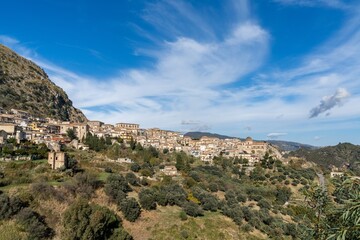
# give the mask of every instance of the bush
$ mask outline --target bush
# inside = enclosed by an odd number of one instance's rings
[[[184,211],[180,211],[179,216],[182,221],[184,221],[188,219],[187,215]]]
[[[131,171],[135,172],[139,172],[141,168],[139,164],[137,163],[132,163],[130,167]]]
[[[236,224],[241,225],[242,221],[242,220],[244,216],[243,212],[240,206],[236,204],[237,205],[229,205],[228,203],[224,205],[223,205],[221,209],[223,214],[226,216],[231,218]]]
[[[64,231],[64,235],[66,239],[77,239],[81,240],[90,239],[122,239],[120,238],[112,238],[113,233],[119,234],[119,230],[122,234],[123,232],[121,229],[117,230],[120,226],[120,218],[107,208],[98,205],[88,204],[86,200],[80,199],[80,200],[71,205],[65,212],[63,220]],[[131,238],[122,238],[125,239],[133,239]]]
[[[204,210],[217,211],[219,205],[219,201],[218,198],[207,192],[197,187],[195,188],[193,188],[192,191],[194,197],[199,200]]]
[[[264,199],[260,199],[262,200],[259,200],[257,205],[261,208],[268,209],[272,208],[271,207],[271,204],[267,201]]]
[[[130,172],[128,173],[127,173],[125,177],[128,183],[134,186],[139,186],[139,181],[135,174],[131,172]]]
[[[196,182],[200,182],[201,180],[201,178],[199,174],[195,171],[190,171],[189,176],[193,178]]]
[[[27,204],[23,202],[17,197],[15,197],[9,198],[6,194],[2,193],[1,195],[0,193],[0,221],[11,217],[20,211],[22,208],[27,207]]]
[[[101,186],[103,184],[97,179],[96,175],[90,173],[84,172],[85,173],[80,173],[76,174],[72,182],[66,184],[65,187],[68,191],[70,191],[73,195],[78,194],[82,197],[89,198],[90,198],[97,188]]]
[[[183,209],[187,215],[195,217],[204,215],[203,214],[203,211],[201,207],[197,204],[193,202],[185,202],[183,205]]]
[[[28,238],[31,239],[46,239],[51,237],[54,235],[54,231],[50,228],[49,228],[45,222],[43,217],[42,217],[37,213],[33,211],[29,208],[24,208],[16,215],[16,219],[18,222],[25,230],[28,234]]]
[[[31,191],[33,195],[34,196],[44,200],[47,200],[53,198],[57,200],[58,201],[63,201],[64,199],[63,195],[57,191],[54,187],[45,182],[39,182],[37,183],[33,183],[31,186]]]
[[[115,201],[119,206],[122,201],[127,196],[127,192],[133,191],[132,190],[126,180],[122,175],[116,174],[111,174],[107,179],[104,189],[105,193],[114,201]]]
[[[249,232],[253,230],[253,227],[249,224],[248,223],[244,224],[242,227],[241,225],[241,229],[245,232]]]
[[[186,230],[182,230],[180,233],[183,238],[187,239],[189,236],[188,232]]]
[[[133,237],[127,232],[122,228],[116,228],[114,232],[109,239],[110,240],[133,240]]]
[[[289,200],[292,193],[291,194],[291,189],[287,187],[278,187],[275,194],[276,198],[276,203],[280,205],[282,205]]]
[[[243,193],[237,193],[237,198],[238,202],[246,202],[247,198],[247,195]]]
[[[159,204],[163,206],[166,206],[167,204],[172,205],[176,205],[180,206],[186,201],[187,195],[187,194],[181,186],[177,184],[171,184],[163,186],[162,186],[156,194],[156,199]]]
[[[209,184],[209,190],[212,192],[217,192],[218,190],[218,185],[217,184],[212,182],[212,183]]]
[[[131,222],[133,222],[139,217],[141,213],[141,209],[140,206],[137,201],[133,198],[127,198],[129,199],[124,199],[120,204],[120,208],[124,215],[125,219],[126,219]]]
[[[139,194],[139,201],[140,203],[142,208],[148,210],[152,210],[156,209],[156,198],[154,193],[155,192],[150,189],[142,189]]]

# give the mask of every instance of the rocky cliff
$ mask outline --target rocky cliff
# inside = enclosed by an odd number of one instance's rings
[[[73,107],[72,102],[64,91],[53,83],[42,69],[34,63],[20,56],[16,53],[8,48],[0,44],[0,107],[4,109],[9,109],[13,108],[27,111],[31,114],[42,117],[49,117],[65,121],[81,122],[86,121],[86,117],[80,110]]]

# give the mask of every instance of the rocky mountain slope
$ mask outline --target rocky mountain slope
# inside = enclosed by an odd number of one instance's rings
[[[333,166],[340,168],[346,168],[352,171],[357,175],[360,176],[360,145],[354,145],[350,143],[340,143],[335,146],[330,146],[311,150],[309,149],[300,149],[296,151],[289,153],[289,156],[299,157],[304,158],[308,161],[312,161],[325,168],[325,169],[329,169]]]
[[[80,110],[75,108],[65,92],[51,81],[43,69],[42,69],[34,63],[20,56],[8,48],[0,44],[0,107],[8,110],[12,108],[28,111],[31,114],[42,117],[49,117],[65,121],[81,122],[86,121],[86,117]]]

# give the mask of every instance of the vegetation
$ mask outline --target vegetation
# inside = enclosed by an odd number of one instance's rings
[[[121,227],[121,222],[120,218],[107,208],[92,204],[88,204],[86,200],[80,199],[69,207],[65,213],[63,222],[64,228],[64,234],[63,236],[67,239],[119,239],[118,237],[121,235],[125,235],[124,239],[131,239],[129,235]]]
[[[143,148],[136,142],[126,145],[117,141],[90,137],[95,144],[89,152],[69,149],[65,149],[74,163],[72,169],[50,170],[45,161],[32,161],[0,162],[0,188],[4,193],[0,194],[0,230],[5,226],[9,226],[7,231],[17,231],[17,235],[33,239],[43,239],[55,237],[62,239],[132,239],[132,235],[137,239],[166,239],[201,238],[202,234],[208,239],[231,238],[242,239],[242,235],[248,239],[336,239],[356,239],[358,232],[359,201],[358,196],[359,183],[350,178],[332,180],[326,190],[316,186],[316,171],[311,168],[303,168],[297,161],[286,165],[266,154],[250,173],[246,173],[248,161],[239,158],[229,159],[221,157],[216,158],[213,165],[203,164],[182,152],[166,151],[159,151],[154,148]],[[134,160],[132,164],[121,164],[102,160],[103,154],[115,157],[126,157]],[[170,164],[176,166],[181,175],[176,177],[164,176],[159,170]],[[103,142],[103,148],[97,149],[96,144]],[[37,229],[36,234],[31,233],[30,229]],[[202,228],[210,226],[213,230]],[[212,222],[217,219],[217,226]],[[138,229],[145,224],[146,228]],[[59,222],[63,227],[59,229]]]
[[[311,150],[305,149],[300,149],[296,151],[289,154],[289,156],[293,156],[305,158],[308,161],[314,162],[328,171],[332,165],[340,168],[345,167],[352,171],[357,175],[360,175],[360,166],[359,162],[360,156],[360,146],[354,145],[350,143],[339,143],[338,145],[315,149]]]
[[[0,107],[6,109],[21,109],[27,111],[31,114],[41,117],[50,117],[64,121],[84,122],[87,119],[81,111],[73,107],[71,101],[63,90],[52,82],[41,68],[32,62],[24,58],[2,45],[0,45],[0,97]],[[1,71],[5,69],[7,71]]]

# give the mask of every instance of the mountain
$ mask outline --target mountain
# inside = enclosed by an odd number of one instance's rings
[[[31,61],[27,60],[8,48],[0,44],[0,107],[7,110],[14,108],[17,109],[24,110],[35,116],[44,117],[49,117],[64,121],[83,122],[87,120],[84,114],[73,106],[71,101],[63,90],[52,82],[44,71],[44,70]]]
[[[272,140],[266,140],[266,142],[267,142],[279,148],[280,150],[285,151],[294,151],[302,148],[307,149],[315,149],[316,147],[310,145],[293,142],[286,141]],[[189,132],[184,134],[185,136],[189,136],[193,139],[199,139],[204,136],[217,138],[222,139],[232,139],[237,137],[232,137],[224,135],[217,134],[206,132]],[[243,141],[245,139],[239,138]],[[259,141],[263,141],[265,140],[257,140]]]
[[[285,151],[295,151],[299,149],[316,149],[317,147],[311,145],[294,142],[287,141],[275,140],[267,140],[267,142],[271,143],[271,144],[276,146],[282,150]]]
[[[231,137],[224,135],[217,134],[213,133],[205,132],[188,132],[183,135],[186,136],[193,138],[191,139],[199,139],[204,136],[209,137],[217,138],[222,139],[233,139],[237,137]]]
[[[311,161],[316,163],[324,168],[329,169],[333,166],[341,168],[342,167],[347,168],[353,171],[356,175],[360,176],[360,145],[354,145],[350,143],[339,143],[338,145],[325,147],[311,150],[312,149],[300,149],[296,151],[289,153],[289,156],[305,158],[307,161]]]

